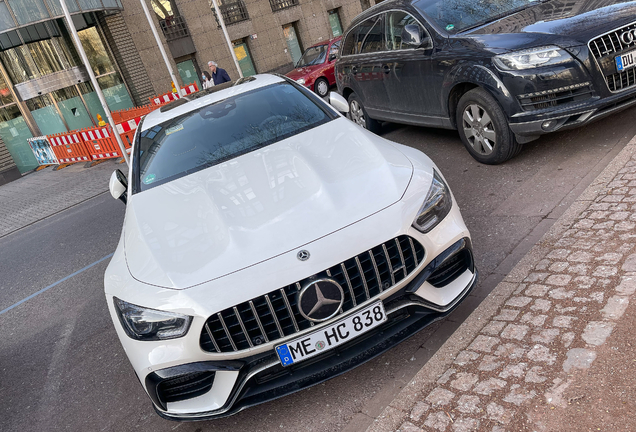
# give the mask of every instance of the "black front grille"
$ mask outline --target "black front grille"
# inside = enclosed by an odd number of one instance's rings
[[[164,403],[175,402],[190,399],[201,395],[209,391],[214,383],[215,372],[211,371],[195,372],[164,380],[160,383],[157,390],[159,397]]]
[[[636,68],[631,68],[617,73],[611,74],[606,76],[607,83],[610,91],[617,91],[624,90],[635,85],[636,85]]]
[[[437,288],[441,288],[447,285],[453,281],[467,270],[472,267],[472,257],[469,250],[464,249],[449,258],[428,277],[427,282]]]
[[[424,249],[419,242],[407,236],[400,236],[310,277],[222,311],[208,318],[201,333],[200,344],[203,350],[211,352],[231,352],[243,350],[288,336],[311,327],[313,324],[299,313],[297,306],[298,293],[302,287],[314,280],[325,277],[333,279],[343,287],[345,296],[341,312],[345,312],[391,288],[409,275],[424,258]]]
[[[583,83],[550,90],[526,94],[518,96],[521,105],[524,110],[528,111],[548,108],[572,102],[577,102],[591,98],[593,95],[593,90],[590,83]]]
[[[590,51],[601,67],[609,90],[613,92],[625,90],[636,85],[636,70],[633,68],[617,72],[614,57],[629,50],[636,48],[636,39],[627,42],[620,36],[624,33],[636,29],[636,22],[633,23],[591,40],[588,44]]]

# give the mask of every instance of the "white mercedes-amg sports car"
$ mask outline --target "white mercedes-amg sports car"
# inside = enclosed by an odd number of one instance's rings
[[[173,419],[204,419],[229,415],[256,404],[295,392],[340,374],[380,354],[451,311],[475,285],[477,277],[469,234],[457,205],[441,173],[426,155],[409,147],[393,143],[359,127],[338,113],[349,110],[346,100],[332,92],[329,105],[307,89],[282,76],[258,75],[171,103],[147,115],[140,124],[133,145],[128,176],[117,170],[110,180],[110,193],[127,204],[120,242],[105,274],[105,295],[115,329],[141,383],[161,416]]]

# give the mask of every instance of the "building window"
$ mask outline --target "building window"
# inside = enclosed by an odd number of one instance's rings
[[[189,36],[189,32],[184,18],[181,16],[171,16],[159,22],[163,33],[167,41],[172,41],[184,37]]]
[[[188,36],[190,35],[185,20],[178,12],[178,10],[173,0],[152,0],[152,7],[158,18],[161,29],[167,41],[171,41]]]
[[[243,21],[250,19],[246,7],[242,0],[217,0],[218,5],[225,25],[229,25]],[[210,0],[209,2],[212,9],[214,10],[213,2]],[[215,10],[215,16],[220,27],[220,23]]]
[[[299,0],[269,0],[272,11],[274,12],[295,6],[299,4]]]
[[[13,96],[10,89],[8,85],[2,76],[1,74],[0,77],[0,106],[9,104],[14,102]]]
[[[19,25],[24,25],[34,21],[44,20],[50,18],[48,11],[42,0],[9,0],[9,4],[14,13]]]

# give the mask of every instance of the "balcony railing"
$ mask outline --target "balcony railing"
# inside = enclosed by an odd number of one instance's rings
[[[248,20],[249,17],[246,6],[242,0],[223,0],[217,2],[223,18],[225,24],[229,25],[243,21]],[[215,12],[215,16],[219,24],[218,17]]]
[[[184,18],[181,16],[170,16],[167,18],[159,21],[162,31],[168,42],[174,40],[184,37],[189,36],[189,32]]]
[[[299,0],[269,0],[272,11],[274,12],[295,6],[299,4]]]

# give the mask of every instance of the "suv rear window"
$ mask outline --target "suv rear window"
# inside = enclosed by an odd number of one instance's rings
[[[206,168],[300,133],[330,121],[335,116],[290,83],[285,82],[268,86],[227,98],[195,110],[140,132],[136,146],[133,178],[135,182],[134,192],[142,191]]]

